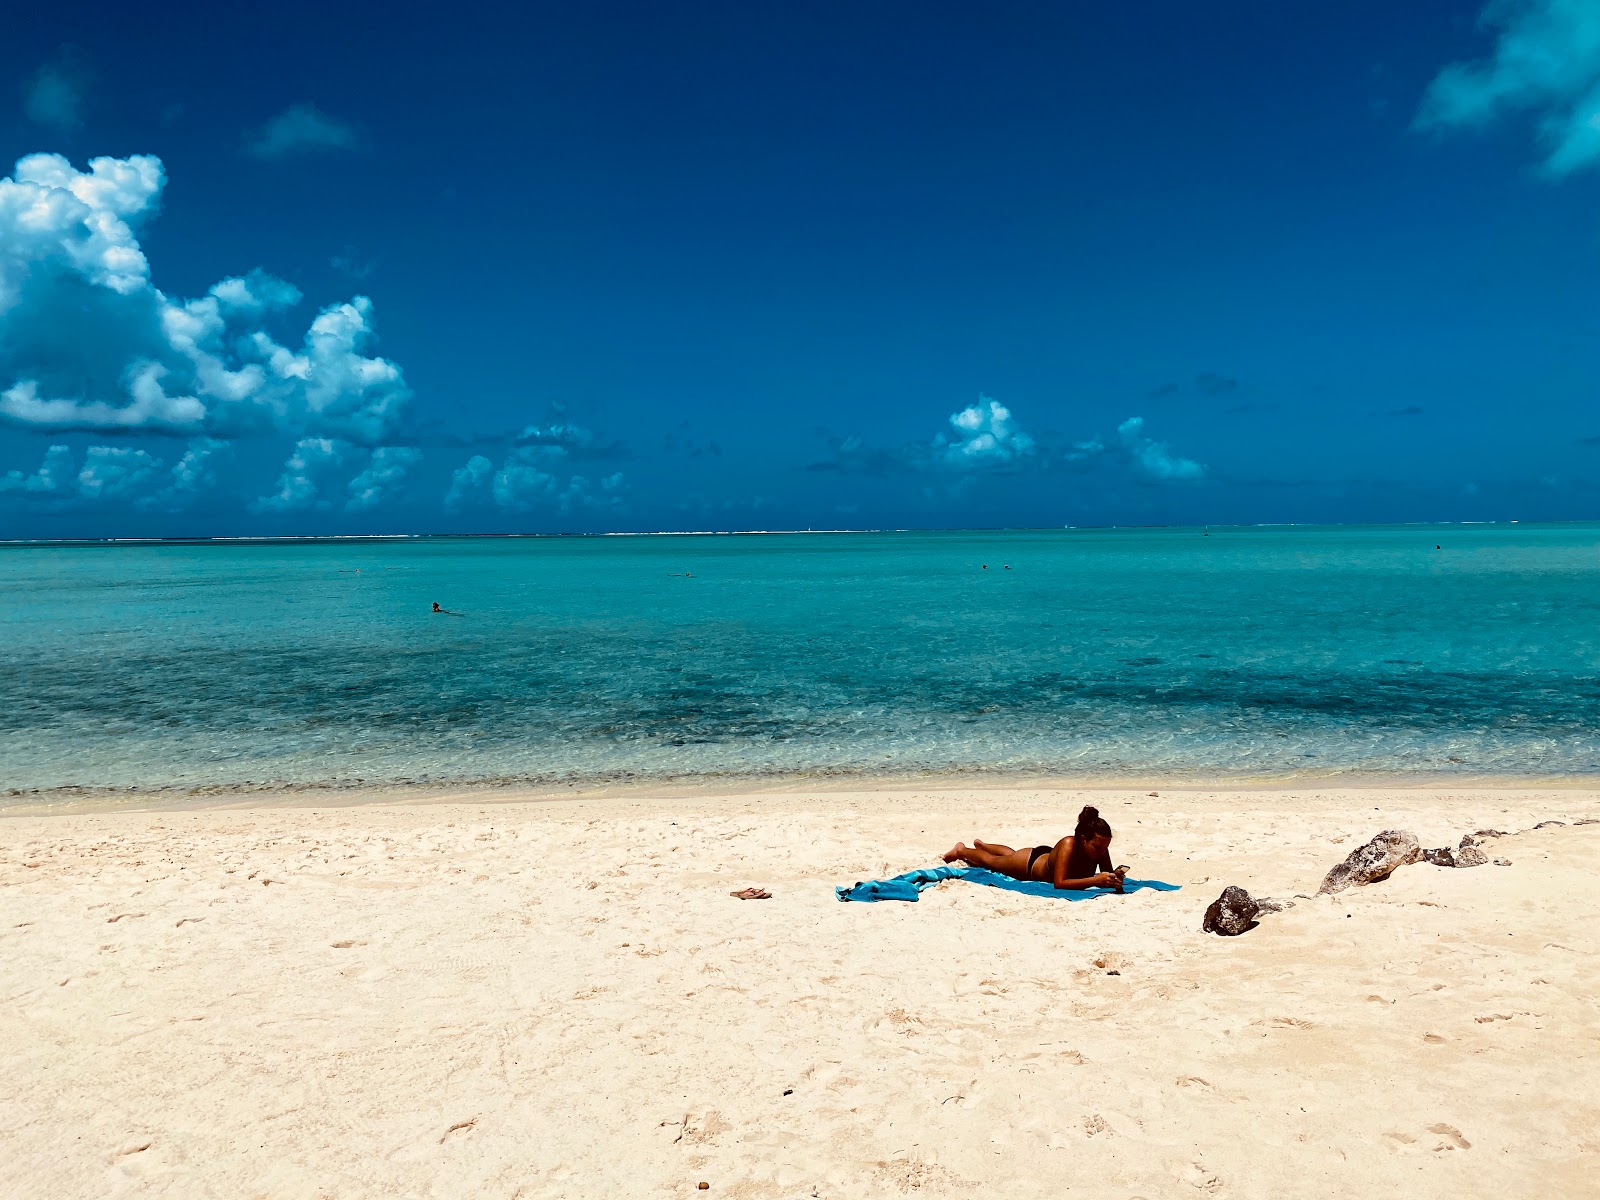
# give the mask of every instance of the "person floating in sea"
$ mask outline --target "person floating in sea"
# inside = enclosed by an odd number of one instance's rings
[[[432,602],[432,613],[436,614],[458,616],[463,616],[463,614],[442,608],[439,602]]]
[[[1046,845],[1018,849],[976,840],[971,848],[960,842],[942,857],[946,863],[960,862],[1024,881],[1051,883],[1057,890],[1080,890],[1090,888],[1110,888],[1122,891],[1127,867],[1112,868],[1108,849],[1113,836],[1111,828],[1094,807],[1085,807],[1079,815],[1074,833],[1061,839],[1054,847]]]

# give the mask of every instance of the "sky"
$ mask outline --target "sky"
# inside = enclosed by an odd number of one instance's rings
[[[84,6],[70,2],[9,14],[0,60],[0,538],[988,527],[1600,518],[1600,0],[1229,3],[533,3],[513,12],[397,5]]]

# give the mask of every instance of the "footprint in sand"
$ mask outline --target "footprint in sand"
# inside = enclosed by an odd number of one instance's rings
[[[1462,1134],[1459,1130],[1447,1124],[1439,1123],[1428,1126],[1428,1131],[1439,1136],[1441,1140],[1432,1148],[1437,1152],[1443,1152],[1469,1149],[1471,1144]]]
[[[1215,1194],[1221,1191],[1224,1185],[1220,1177],[1198,1162],[1183,1162],[1174,1164],[1168,1163],[1168,1169],[1174,1178],[1204,1193]]]

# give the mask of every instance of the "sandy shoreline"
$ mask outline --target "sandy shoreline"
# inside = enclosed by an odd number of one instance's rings
[[[578,798],[311,806],[302,798],[0,819],[0,1049],[8,1066],[0,1116],[14,1194],[32,1196],[729,1196],[748,1197],[973,1196],[980,1188],[1080,1196],[1484,1195],[1511,1187],[1584,1195],[1600,1145],[1600,888],[1600,824],[1600,792],[1558,785],[1492,789],[1445,786],[1204,790],[917,789]],[[1030,842],[1065,833],[1086,796],[1117,829],[1113,858],[1185,889],[1070,904],[947,882],[914,905],[839,905],[832,886],[930,864],[958,837]],[[1347,851],[1388,826],[1441,846],[1483,826],[1519,832],[1489,847],[1512,866],[1404,868],[1385,884],[1298,903],[1236,940],[1202,935],[1200,914],[1226,883],[1274,897],[1308,893]],[[740,903],[727,892],[750,883],[772,889],[773,900]]]
[[[662,780],[533,784],[499,781],[446,784],[265,785],[149,788],[85,786],[0,792],[0,821],[13,817],[242,808],[340,808],[370,805],[525,804],[559,801],[690,801],[800,795],[812,796],[946,792],[1144,794],[1151,790],[1181,794],[1264,793],[1287,796],[1336,793],[1479,792],[1600,793],[1600,775],[1534,776],[1411,772],[1403,775],[1333,772],[1326,774],[1215,776],[1141,774],[1135,779],[1094,775],[1042,775],[986,769],[960,772],[865,775],[855,773],[717,777],[698,775]]]

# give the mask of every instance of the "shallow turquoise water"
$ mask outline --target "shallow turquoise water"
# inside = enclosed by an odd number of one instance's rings
[[[693,777],[980,770],[1094,775],[1243,776],[1309,772],[1583,774],[1600,772],[1600,525],[1079,531],[37,547],[0,548],[0,789],[444,783],[511,780],[550,783]],[[430,615],[434,599],[464,616]]]

